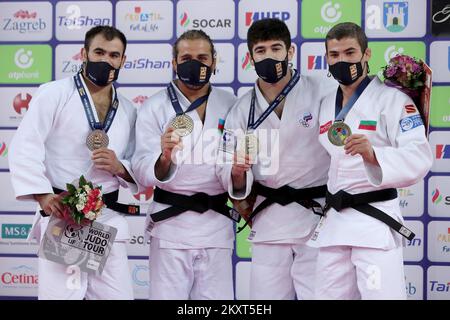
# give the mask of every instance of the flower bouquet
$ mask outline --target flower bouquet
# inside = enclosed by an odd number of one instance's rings
[[[431,91],[431,70],[425,62],[409,56],[407,55],[395,55],[383,69],[384,83],[388,86],[396,88],[408,95],[414,102],[418,109],[425,124],[426,132],[428,132],[430,99]]]
[[[67,191],[62,194],[61,202],[65,206],[64,219],[71,220],[75,223],[81,225],[88,225],[98,217],[101,215],[102,210],[105,206],[102,197],[101,186],[94,186],[92,182],[88,181],[82,176],[71,184],[70,183],[66,184]]]

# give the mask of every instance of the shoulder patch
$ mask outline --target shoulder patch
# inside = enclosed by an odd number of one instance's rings
[[[406,117],[400,120],[400,127],[402,132],[405,132],[415,128],[424,124],[421,118],[420,114],[416,114],[408,117]]]
[[[413,105],[411,104],[407,104],[409,105],[405,105],[406,114],[407,113],[415,113],[417,112],[417,108]]]

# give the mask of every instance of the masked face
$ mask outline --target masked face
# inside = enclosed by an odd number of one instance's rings
[[[287,74],[288,66],[288,57],[287,54],[285,59],[281,61],[276,60],[271,58],[267,58],[258,62],[255,62],[255,70],[258,76],[264,81],[272,84],[277,82],[281,79]]]
[[[211,76],[212,70],[210,66],[206,65],[199,61],[194,59],[192,59],[185,62],[181,63],[177,65],[177,74],[179,79],[184,83],[192,86],[196,86],[202,87],[209,82]]]
[[[350,85],[357,81],[363,74],[363,69],[361,61],[354,63],[343,61],[341,61],[329,66],[329,71],[338,82],[343,85]]]
[[[120,68],[115,68],[108,63],[103,61],[95,62],[87,60],[85,67],[85,74],[88,79],[93,83],[98,86],[102,87],[106,86],[117,79],[119,74]]]

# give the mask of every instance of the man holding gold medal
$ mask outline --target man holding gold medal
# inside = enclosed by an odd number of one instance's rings
[[[88,31],[82,51],[83,67],[75,76],[55,81],[42,85],[33,97],[30,106],[15,135],[11,144],[9,158],[12,183],[18,200],[36,200],[42,210],[36,213],[30,237],[42,240],[48,224],[50,215],[60,217],[64,214],[59,194],[66,189],[66,183],[70,183],[82,175],[88,180],[101,187],[106,205],[97,221],[117,229],[117,234],[108,259],[101,275],[93,275],[69,269],[63,265],[39,258],[39,299],[133,299],[133,295],[125,242],[130,237],[126,219],[118,213],[128,213],[129,207],[117,202],[119,185],[138,191],[132,176],[130,159],[134,149],[134,128],[136,111],[132,104],[115,91],[113,83],[125,61],[126,38],[120,30],[107,26],[97,26]]]
[[[250,288],[250,299],[294,299],[297,294],[297,299],[311,299],[313,295],[315,265],[317,249],[306,247],[305,243],[317,224],[326,190],[325,186],[329,164],[329,157],[318,141],[318,115],[321,98],[334,89],[336,85],[328,85],[317,78],[300,75],[298,71],[288,68],[294,54],[294,48],[291,44],[291,35],[285,23],[277,19],[263,19],[253,23],[248,31],[247,40],[248,47],[258,78],[253,89],[240,98],[229,114],[225,123],[224,136],[235,136],[237,148],[228,151],[234,158],[234,164],[221,165],[221,177],[228,186],[230,196],[236,200],[247,199],[252,212],[250,217],[243,215],[252,228],[249,239],[252,243],[252,254]],[[252,188],[257,197],[254,209],[248,197]],[[238,211],[240,203],[235,202]]]
[[[326,51],[329,71],[339,83],[339,88],[323,100],[320,111],[320,141],[331,157],[326,200],[328,210],[322,218],[308,244],[319,248],[317,267],[315,299],[406,299],[402,246],[405,239],[412,240],[415,234],[403,225],[403,220],[398,202],[396,189],[414,184],[425,176],[432,164],[432,155],[420,115],[411,98],[397,89],[386,86],[378,77],[368,77],[371,53],[365,32],[355,23],[342,23],[333,27],[326,36]]]
[[[233,299],[232,259],[232,251],[234,244],[233,219],[237,219],[226,206],[227,198],[226,190],[216,174],[217,151],[225,118],[235,101],[234,95],[212,86],[209,81],[211,74],[215,71],[216,63],[214,46],[208,35],[200,30],[188,30],[178,38],[173,47],[173,66],[179,78],[170,83],[167,88],[149,98],[139,110],[137,119],[136,150],[132,160],[133,170],[142,186],[156,186],[153,201],[149,209],[146,224],[146,235],[150,237],[150,299]]]

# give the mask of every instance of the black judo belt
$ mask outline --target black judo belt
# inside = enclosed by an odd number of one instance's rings
[[[178,215],[187,211],[194,211],[201,214],[209,210],[213,210],[236,222],[240,222],[240,215],[227,206],[226,204],[228,200],[228,194],[224,193],[212,196],[205,193],[196,193],[190,196],[171,192],[155,187],[153,200],[159,203],[171,205],[170,207],[155,213],[151,214],[151,218],[155,222],[161,221]]]
[[[338,212],[346,208],[352,208],[358,211],[374,218],[384,223],[399,233],[408,240],[411,240],[416,236],[412,231],[390,216],[384,212],[370,205],[369,203],[381,201],[393,200],[393,199],[397,198],[397,190],[393,188],[375,191],[356,194],[351,194],[341,190],[334,194],[332,194],[327,191],[326,198],[326,207],[331,207],[338,211]]]
[[[265,186],[255,182],[254,187],[256,194],[266,198],[254,209],[244,225],[237,230],[237,233],[241,232],[256,215],[269,206],[275,203],[285,206],[291,203],[295,202],[308,209],[312,209],[313,213],[322,216],[324,215],[323,208],[317,201],[313,200],[315,198],[320,198],[325,197],[326,191],[327,190],[326,185],[300,189],[296,189],[286,185],[276,189]]]
[[[130,215],[140,215],[140,205],[130,205],[124,204],[117,202],[119,194],[119,189],[110,193],[104,194],[102,196],[103,201],[107,208],[120,213]],[[64,190],[53,187],[54,194],[59,194],[65,191]],[[49,216],[43,211],[45,210],[40,210],[40,214],[44,217]]]

